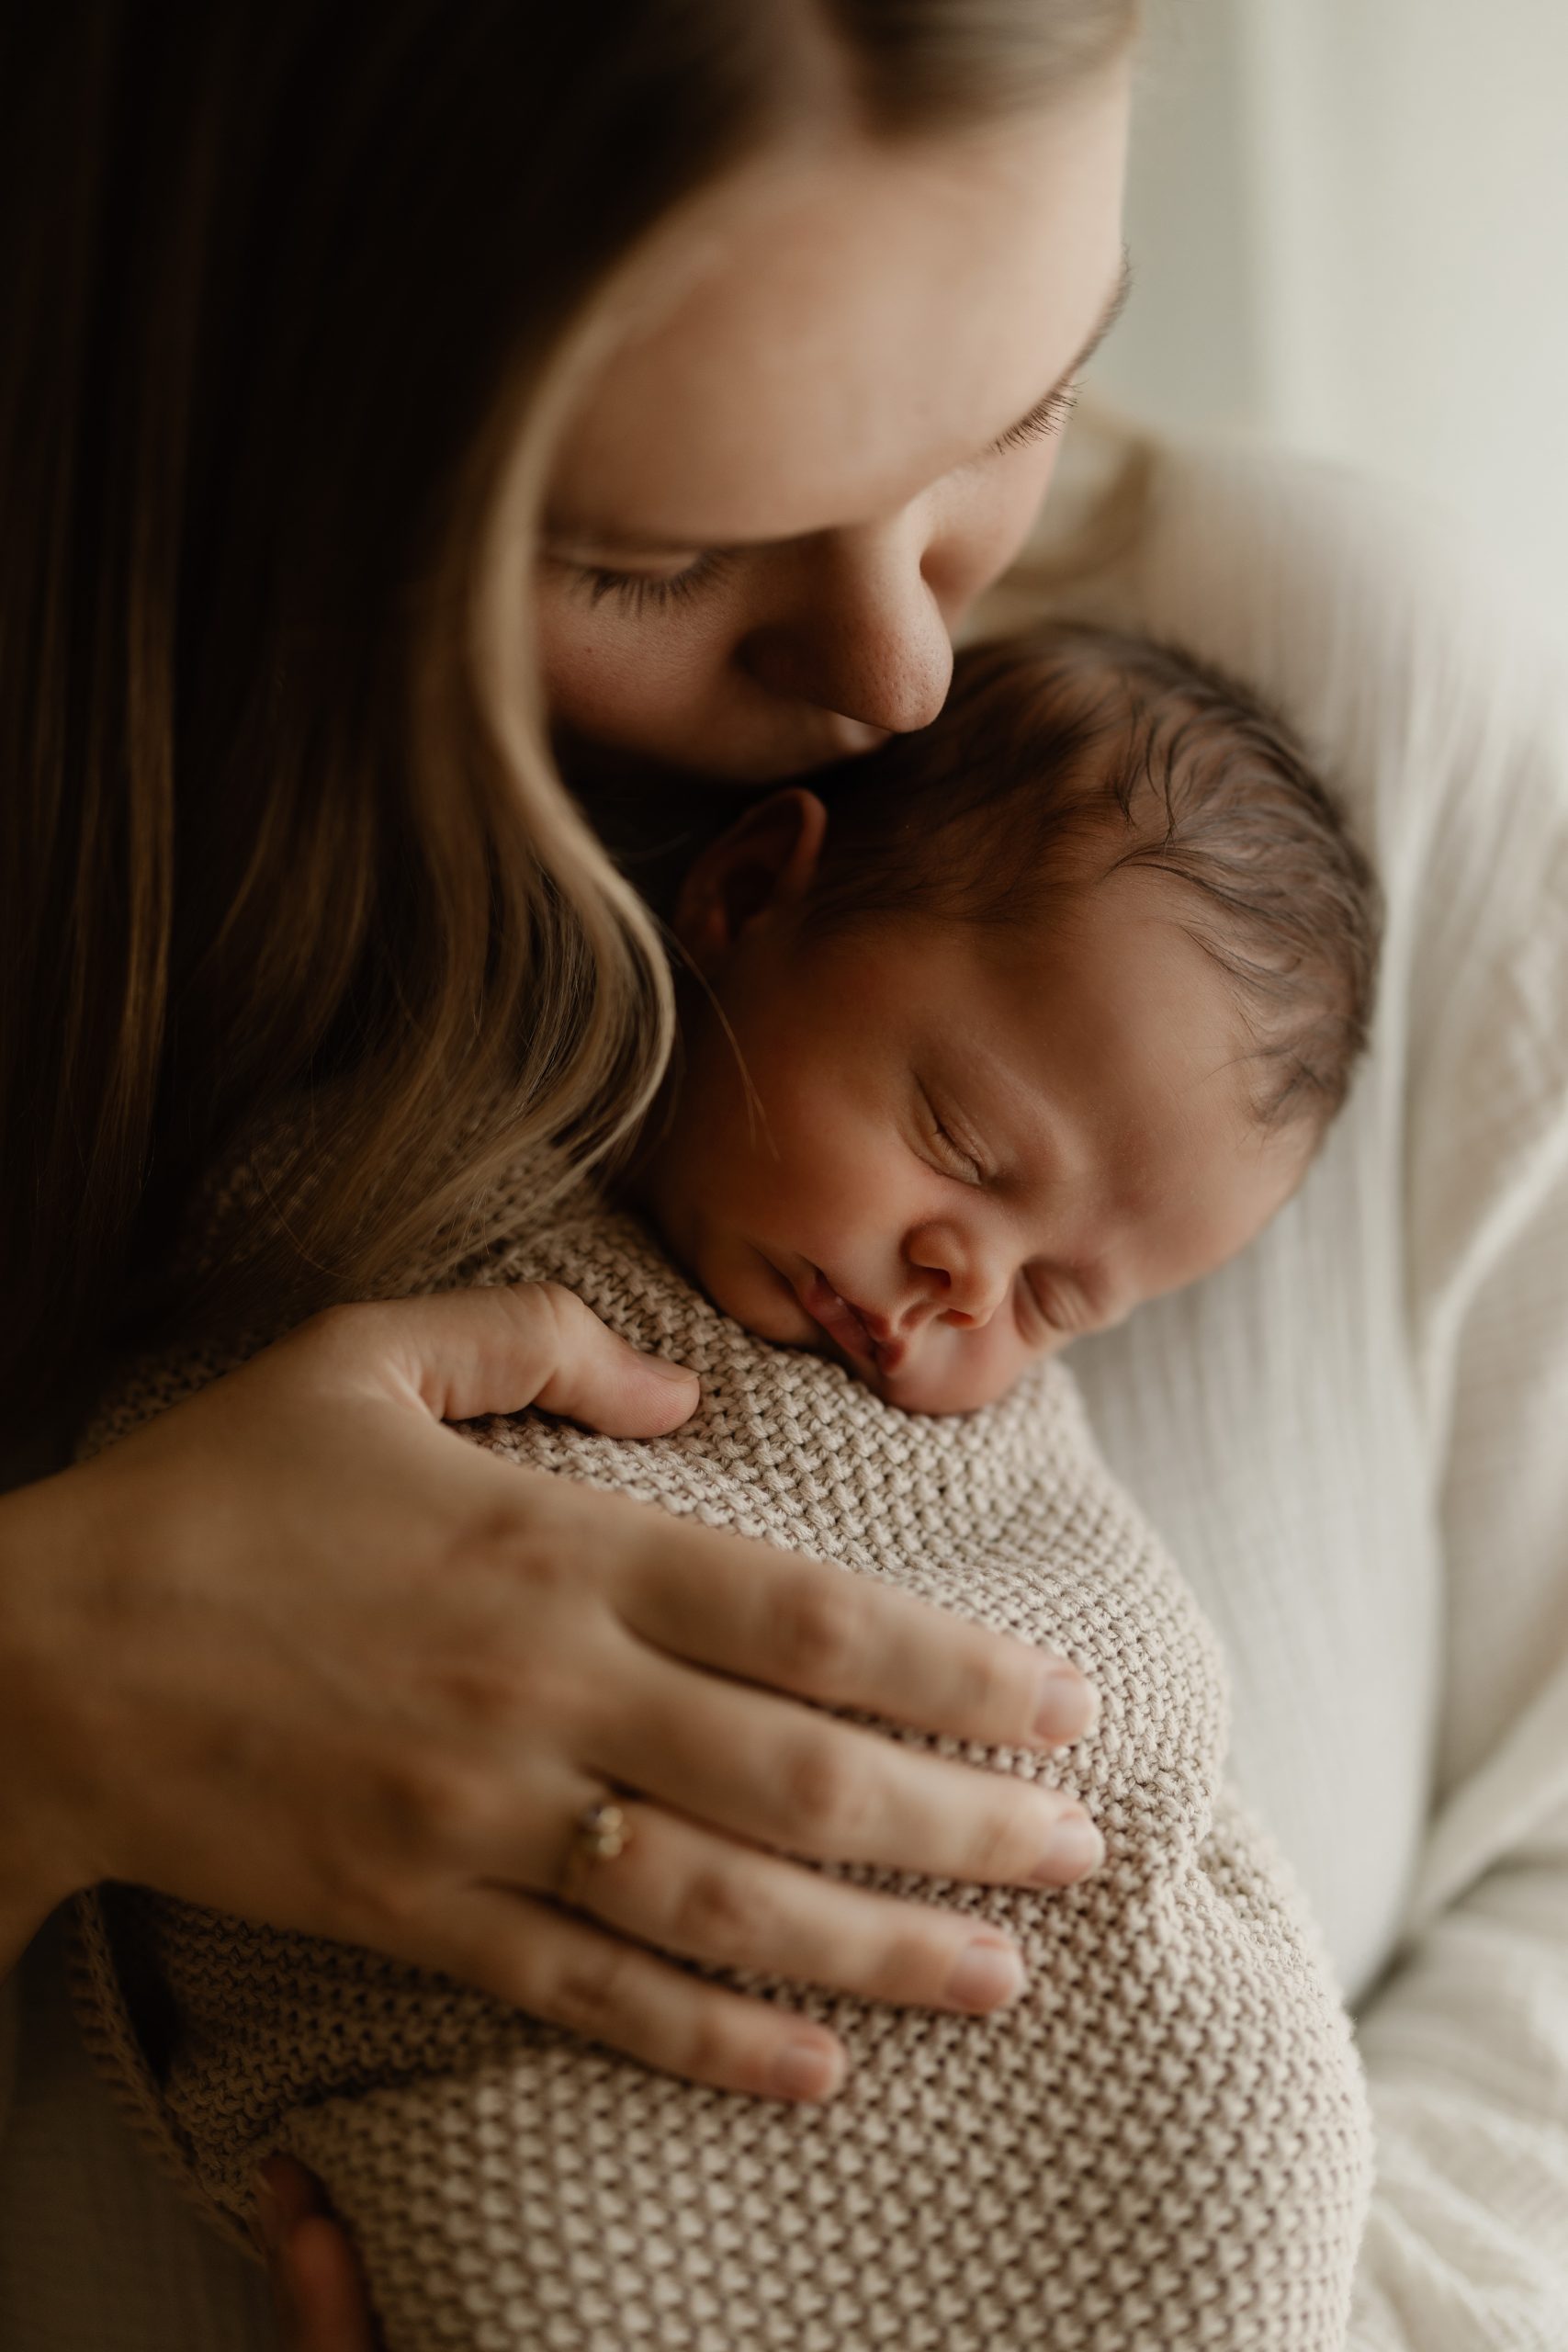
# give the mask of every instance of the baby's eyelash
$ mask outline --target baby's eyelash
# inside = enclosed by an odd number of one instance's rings
[[[976,1154],[955,1136],[943,1121],[931,1099],[921,1089],[927,1125],[932,1146],[939,1159],[945,1162],[947,1171],[965,1182],[976,1185],[985,1183],[987,1171]]]
[[[566,565],[592,605],[597,605],[611,597],[634,616],[651,608],[665,608],[691,598],[716,579],[725,568],[725,559],[716,552],[700,555],[681,571],[667,575],[621,571],[611,568],[570,562]]]
[[[972,1156],[964,1151],[941,1122],[936,1121],[933,1132],[944,1156],[953,1163],[971,1181],[978,1181],[980,1171]]]
[[[1030,413],[1006,431],[993,446],[996,451],[1000,452],[1030,445],[1058,433],[1066,424],[1077,402],[1079,388],[1076,383],[1059,389],[1045,396]]]

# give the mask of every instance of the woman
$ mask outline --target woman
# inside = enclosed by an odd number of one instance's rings
[[[7,973],[4,1120],[12,1370],[62,1417],[107,1344],[168,1318],[372,1294],[413,1238],[460,1227],[464,1202],[521,1136],[556,1136],[574,1166],[610,1151],[656,1080],[668,1030],[656,941],[550,775],[540,714],[587,775],[585,745],[758,784],[923,722],[942,702],[951,632],[1021,547],[1047,479],[1065,393],[1114,301],[1129,8],[1105,0],[756,0],[457,10],[217,6],[166,51],[132,45],[129,9],[64,8],[15,39],[6,153],[28,364],[6,394]],[[790,1699],[841,1700],[984,1739],[1080,1726],[1093,1705],[1077,1677],[773,1556],[694,1538],[486,1467],[438,1422],[540,1390],[556,1408],[629,1434],[673,1425],[691,1385],[622,1351],[568,1301],[525,1295],[340,1311],[91,1468],[34,1482],[0,1503],[0,1765],[27,1799],[4,1833],[6,1957],[70,1887],[109,1874],[411,1956],[696,2079],[791,2097],[830,2093],[838,2053],[817,2030],[716,1991],[657,1956],[735,1957],[760,1909],[787,1972],[888,1998],[994,2007],[1017,1978],[966,1982],[963,1944],[942,1914],[863,1911],[786,1857],[848,1856],[976,1877],[1027,1876],[1052,1821],[961,1766],[918,1782],[898,1751],[817,1719]],[[194,1176],[228,1136],[310,1083],[336,1171],[218,1295],[191,1298],[168,1273],[169,1243]],[[351,2352],[365,2339],[341,2243],[319,2222],[280,2233],[305,2343]],[[591,1919],[553,1907],[584,1797],[609,1778],[637,1793],[638,1830]],[[1391,2205],[1365,2342],[1396,2345],[1411,2239]],[[1346,1663],[1326,1631],[1299,1695],[1319,1728]],[[739,1786],[674,1760],[732,1752],[736,1708],[758,1770]],[[679,1660],[683,1740],[651,1696],[653,1655]],[[199,2340],[239,2340],[241,2286],[224,2279]],[[1269,1607],[1230,1600],[1238,1670]],[[1192,1386],[1192,1360],[1171,1351],[1162,1386]]]

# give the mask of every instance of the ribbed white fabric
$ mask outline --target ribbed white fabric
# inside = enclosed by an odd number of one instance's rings
[[[1436,530],[1363,484],[1273,458],[1186,450],[1163,455],[1139,548],[1075,607],[1168,633],[1255,682],[1286,707],[1357,807],[1391,898],[1382,1020],[1372,1063],[1301,1196],[1244,1261],[1073,1353],[1102,1445],[1171,1544],[1230,1654],[1236,1775],[1310,1892],[1359,2021],[1378,2118],[1380,2177],[1362,2264],[1349,2352],[1559,2352],[1568,2335],[1568,716],[1539,647]],[[0,2340],[42,2352],[254,2352],[257,2288],[236,2256],[225,2279],[151,2173],[123,2153],[74,2046],[41,1998],[51,1960],[39,1950],[28,1971],[20,2065],[0,2167]]]

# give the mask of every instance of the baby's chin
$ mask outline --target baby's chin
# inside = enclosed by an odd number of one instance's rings
[[[1001,1400],[1033,1367],[1040,1356],[1020,1354],[1009,1363],[966,1365],[953,1358],[926,1365],[908,1363],[891,1378],[866,1375],[866,1384],[888,1403],[908,1413],[928,1416],[951,1416],[976,1412]]]

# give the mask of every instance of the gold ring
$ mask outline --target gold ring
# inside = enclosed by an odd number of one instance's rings
[[[589,1804],[578,1817],[573,1838],[573,1850],[584,1860],[613,1860],[620,1855],[632,1838],[632,1826],[622,1805],[613,1801],[601,1801]]]

